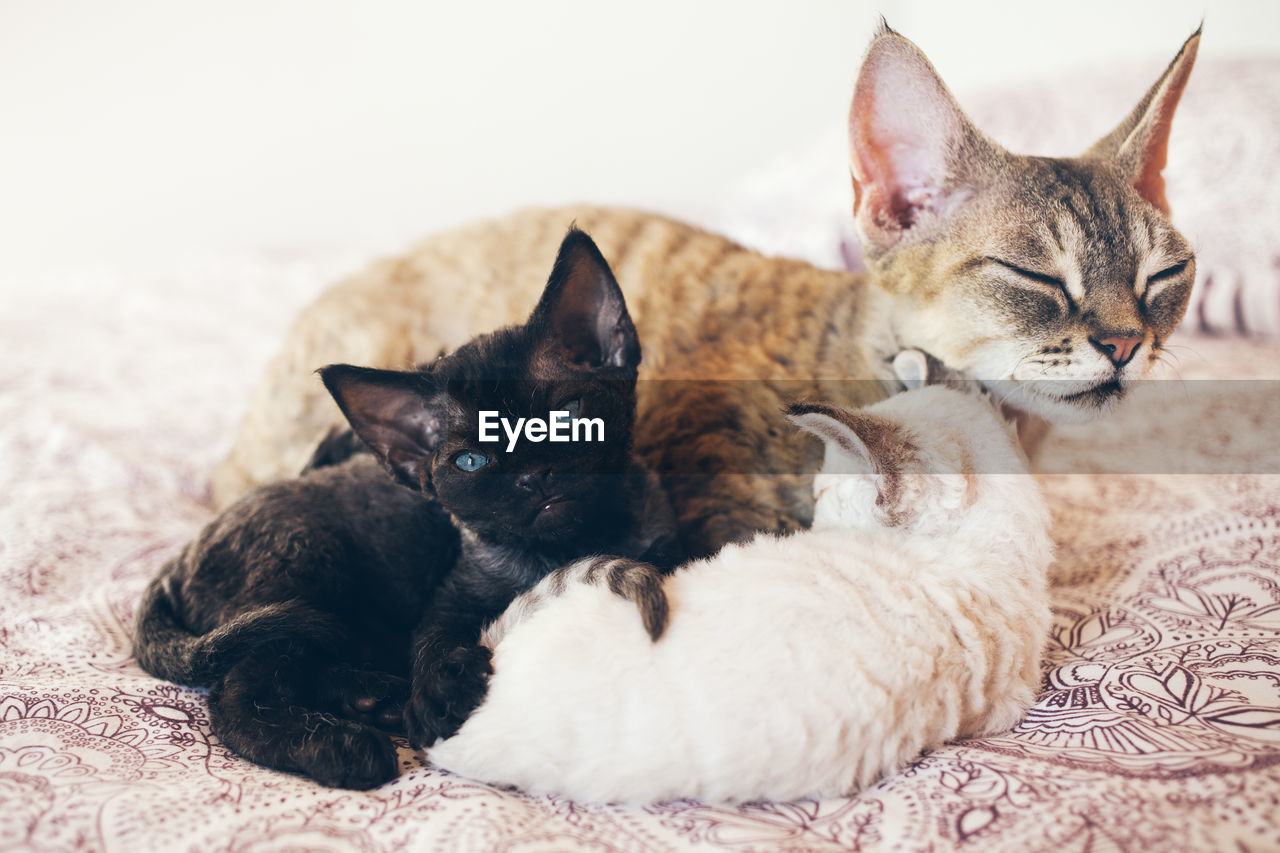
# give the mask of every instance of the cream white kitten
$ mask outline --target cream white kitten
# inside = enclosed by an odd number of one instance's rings
[[[857,791],[950,739],[1005,731],[1021,719],[1036,695],[1041,654],[1050,621],[1046,574],[1051,555],[1046,504],[1007,425],[985,397],[940,385],[914,388],[861,411],[805,403],[791,408],[791,421],[826,441],[825,463],[815,482],[816,514],[812,530],[781,538],[763,535],[660,578],[643,564],[612,558],[587,559],[558,571],[520,598],[486,633],[494,670],[487,697],[456,735],[430,749],[433,764],[474,778],[594,801],[657,801],[682,798],[727,802],[842,795]],[[908,350],[895,363],[900,375],[924,377],[924,354]],[[644,625],[660,626],[665,603],[670,625],[656,643]],[[608,588],[626,587],[645,617]]]

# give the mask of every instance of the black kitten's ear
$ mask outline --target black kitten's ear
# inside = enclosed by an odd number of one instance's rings
[[[421,488],[420,466],[434,451],[443,437],[448,396],[438,392],[421,373],[373,369],[348,365],[329,365],[319,371],[324,384],[361,440],[371,448],[399,483],[414,488]]]
[[[622,292],[602,254],[588,235],[572,226],[560,247],[554,267],[542,296],[529,321],[543,337],[545,344],[555,349],[568,361],[585,366],[636,367],[640,360],[640,347],[637,333],[627,310]]]
[[[1169,135],[1173,116],[1194,64],[1202,30],[1198,29],[1188,39],[1165,71],[1135,108],[1113,131],[1090,148],[1084,156],[1109,159],[1120,167],[1134,188],[1144,199],[1167,215],[1169,211],[1162,171],[1166,164]]]

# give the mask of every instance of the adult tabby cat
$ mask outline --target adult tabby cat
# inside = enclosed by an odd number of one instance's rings
[[[826,441],[826,457],[814,484],[817,514],[811,530],[780,538],[763,535],[682,567],[662,581],[671,620],[665,636],[654,644],[636,616],[591,576],[651,568],[618,558],[593,557],[558,570],[518,598],[486,632],[494,669],[486,699],[455,735],[428,751],[433,764],[480,780],[595,801],[651,801],[690,798],[717,801],[781,800],[850,794],[950,739],[1003,732],[1021,720],[1038,692],[1040,660],[1051,620],[1046,573],[1052,554],[1045,500],[1011,432],[989,398],[968,387],[916,387],[860,411],[816,403],[795,405],[789,413],[795,424]],[[917,381],[927,376],[922,353],[907,350],[896,361]]]
[[[1079,158],[1027,157],[1005,151],[971,124],[919,48],[885,26],[872,41],[856,82],[849,122],[855,217],[870,271],[866,275],[817,269],[799,261],[768,258],[688,225],[639,212],[592,208],[528,211],[439,236],[334,287],[303,312],[256,392],[231,454],[215,474],[215,497],[223,504],[253,485],[294,472],[337,413],[310,371],[333,360],[403,367],[428,358],[478,331],[522,316],[537,296],[537,277],[570,220],[590,231],[628,289],[627,298],[647,353],[641,376],[641,381],[636,449],[663,476],[677,514],[685,553],[700,557],[755,530],[787,531],[807,526],[813,517],[810,476],[821,460],[819,443],[790,429],[779,412],[795,398],[823,399],[842,406],[870,404],[887,393],[880,381],[890,380],[889,359],[902,348],[918,347],[976,378],[999,383],[1009,405],[1052,421],[1076,421],[1102,414],[1150,371],[1184,313],[1194,275],[1194,252],[1169,221],[1162,176],[1172,117],[1194,62],[1200,33],[1193,34],[1151,89],[1119,125]]]

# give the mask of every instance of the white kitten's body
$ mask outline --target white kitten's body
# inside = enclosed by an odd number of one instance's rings
[[[867,462],[829,441],[824,472],[815,483],[818,500],[814,530],[783,538],[763,536],[677,571],[663,583],[670,607],[670,626],[658,642],[651,642],[630,604],[601,584],[569,581],[560,591],[547,581],[514,604],[488,632],[495,670],[487,698],[456,735],[430,750],[434,764],[476,778],[595,801],[653,801],[688,797],[729,802],[848,794],[905,765],[922,751],[954,738],[1003,731],[1019,721],[1037,693],[1040,657],[1050,618],[1045,575],[1051,552],[1044,501],[1008,432],[986,403],[962,392],[933,387],[901,394],[867,411],[909,426],[918,451],[911,463],[928,474],[904,473],[888,502],[878,497],[884,478],[842,472],[866,469]],[[885,508],[896,498],[914,517],[886,523]]]

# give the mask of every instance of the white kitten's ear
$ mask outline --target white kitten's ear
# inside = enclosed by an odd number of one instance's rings
[[[638,336],[628,312],[622,292],[608,264],[591,238],[584,232],[572,226],[560,246],[556,261],[541,298],[529,320],[548,346],[570,362],[586,366],[634,368],[640,363],[640,346]]]
[[[867,473],[880,473],[881,467],[872,450],[859,434],[858,427],[866,429],[868,424],[866,419],[875,417],[856,410],[847,410],[821,403],[797,403],[787,407],[786,414],[789,420],[802,429],[822,439],[865,465]]]
[[[894,358],[892,364],[895,374],[908,390],[914,390],[925,386],[929,380],[929,367],[927,357],[923,351],[912,349],[900,351]]]
[[[935,217],[944,215],[967,197],[966,181],[973,176],[956,174],[961,165],[970,169],[999,156],[1003,151],[974,128],[923,53],[910,41],[883,25],[870,45],[856,83],[849,116],[850,157],[855,194],[854,217],[865,246],[881,250],[891,248],[914,229],[925,229]]]
[[[421,467],[442,440],[448,402],[421,373],[383,370],[345,365],[330,365],[319,370],[322,380],[356,433],[371,449],[398,482],[415,489],[425,488]]]
[[[1189,38],[1163,74],[1131,113],[1113,131],[1093,145],[1084,156],[1090,158],[1109,159],[1119,166],[1134,188],[1144,199],[1167,215],[1169,211],[1162,171],[1166,164],[1169,135],[1173,116],[1194,64],[1201,35],[1201,27]]]

